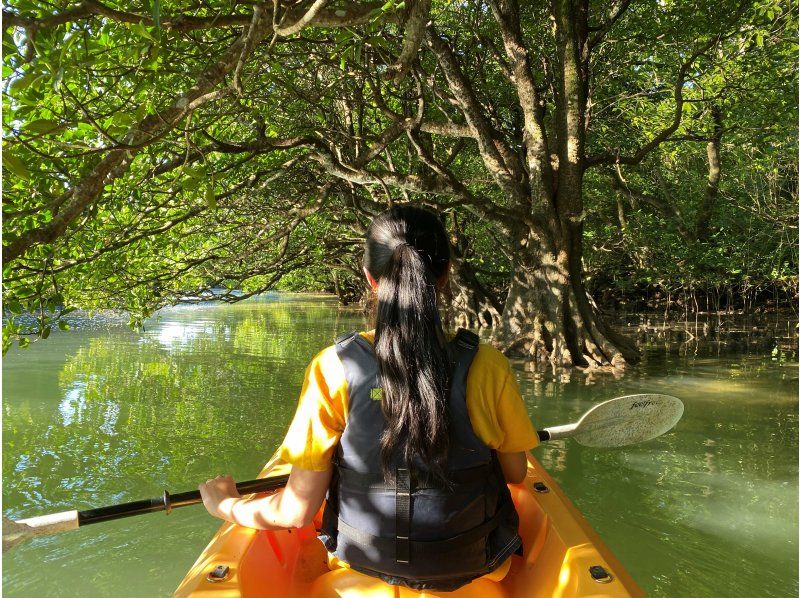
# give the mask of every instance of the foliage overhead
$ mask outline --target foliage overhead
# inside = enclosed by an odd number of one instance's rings
[[[796,3],[775,0],[618,2],[555,0],[552,4],[472,1],[352,2],[322,0],[275,3],[66,1],[13,0],[3,8],[4,306],[11,316],[4,327],[4,345],[45,336],[73,306],[126,308],[134,325],[157,308],[212,287],[240,289],[248,296],[284,284],[292,288],[358,288],[360,241],[370,217],[393,202],[415,201],[445,213],[459,253],[458,283],[481,297],[483,308],[502,313],[510,282],[521,267],[512,240],[519,223],[535,220],[536,210],[513,194],[519,183],[535,188],[532,121],[554,148],[543,166],[566,172],[569,145],[561,132],[569,128],[571,30],[585,66],[584,149],[579,157],[581,209],[569,215],[581,240],[584,281],[592,294],[636,295],[643,289],[795,287],[797,266]],[[514,162],[518,178],[507,181],[501,165]],[[34,313],[36,323],[16,314]]]

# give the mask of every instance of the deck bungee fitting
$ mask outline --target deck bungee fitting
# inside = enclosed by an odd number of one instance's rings
[[[403,598],[415,596],[445,596],[453,598],[546,597],[566,598],[595,596],[636,597],[645,595],[625,569],[534,456],[528,453],[528,470],[524,483],[508,485],[520,517],[520,534],[523,540],[523,556],[514,555],[499,569],[452,592],[422,591],[387,584],[379,579],[353,571],[329,556],[317,534],[321,524],[321,510],[312,525],[300,529],[276,531],[260,531],[224,523],[187,574],[174,594],[178,598],[209,596],[230,598],[235,597],[310,597],[321,598],[371,596],[382,598]],[[291,468],[275,456],[265,467],[259,477],[273,477],[287,474]]]

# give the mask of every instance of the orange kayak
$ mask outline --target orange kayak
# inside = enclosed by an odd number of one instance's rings
[[[520,517],[520,531],[523,541],[523,556],[513,555],[500,569],[453,592],[417,591],[387,584],[378,579],[353,571],[329,555],[317,537],[320,520],[319,514],[314,524],[301,529],[274,531],[260,531],[224,523],[187,574],[175,593],[176,597],[214,598],[251,597],[315,597],[320,598],[372,596],[380,598],[409,598],[413,596],[445,596],[449,598],[554,597],[639,597],[645,594],[537,460],[528,453],[528,472],[524,483],[509,486]],[[290,467],[273,457],[259,477],[277,476],[288,473]]]

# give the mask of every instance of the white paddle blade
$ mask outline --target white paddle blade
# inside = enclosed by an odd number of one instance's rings
[[[18,523],[3,516],[2,525],[2,553],[6,552],[17,544],[33,536],[33,529],[26,525]]]
[[[17,544],[34,536],[50,535],[73,529],[77,529],[79,525],[78,511],[72,510],[16,521],[3,517],[2,551],[5,552]]]
[[[682,417],[684,410],[683,402],[676,397],[658,394],[639,394],[612,399],[596,406],[585,414],[578,423],[573,437],[582,445],[592,447],[618,447],[646,441],[659,436],[673,428]]]

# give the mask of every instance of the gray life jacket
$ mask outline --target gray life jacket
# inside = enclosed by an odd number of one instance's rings
[[[336,339],[336,351],[344,367],[349,397],[348,419],[334,457],[335,468],[327,499],[320,538],[328,550],[355,570],[378,577],[391,584],[422,590],[452,591],[494,570],[522,547],[518,531],[519,520],[496,455],[474,433],[466,408],[466,382],[468,370],[478,348],[478,336],[460,329],[447,348],[453,369],[448,407],[449,422],[448,487],[432,478],[421,463],[403,464],[395,457],[395,484],[385,484],[381,466],[380,439],[385,427],[377,361],[371,344],[354,331]]]

